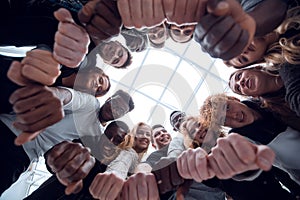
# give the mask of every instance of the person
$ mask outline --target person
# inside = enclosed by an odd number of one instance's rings
[[[169,37],[167,29],[167,27],[166,23],[163,23],[159,25],[149,29],[147,34],[149,39],[150,45],[151,46],[155,48],[163,48],[165,44],[165,42],[168,38]]]
[[[94,51],[96,51],[100,55],[104,62],[105,63],[116,68],[126,68],[131,64],[132,60],[132,56],[129,50],[125,47],[118,41],[109,41],[107,42],[103,41],[98,45]]]
[[[292,8],[287,11],[287,15],[285,19],[276,29],[269,33],[260,37],[254,38],[252,42],[244,52],[238,56],[224,62],[227,66],[237,68],[242,68],[255,63],[265,62],[269,65],[275,65],[271,68],[277,68],[279,67],[274,67],[281,64],[286,61],[293,64],[296,64],[298,59],[296,53],[290,53],[294,51],[298,48],[294,41],[298,40],[298,35],[297,26],[299,19],[299,6],[297,6]],[[282,58],[282,54],[284,55]]]
[[[170,38],[174,41],[180,43],[186,43],[192,40],[194,31],[196,25],[188,25],[178,26],[174,24],[171,24],[168,29]]]
[[[129,94],[123,91],[118,91],[111,97],[100,107],[99,102],[94,96],[76,91],[68,88],[54,88],[54,92],[59,93],[61,99],[64,103],[65,116],[62,120],[55,124],[48,127],[48,120],[44,115],[40,115],[39,109],[35,111],[28,111],[25,106],[21,106],[19,110],[22,115],[18,116],[10,114],[1,114],[0,118],[7,128],[3,130],[8,131],[2,134],[5,140],[5,136],[12,139],[3,146],[3,154],[10,155],[8,160],[13,160],[12,163],[8,162],[0,176],[6,176],[2,179],[10,183],[6,185],[8,186],[15,180],[13,175],[15,170],[19,165],[23,166],[24,164],[20,162],[16,164],[14,160],[14,151],[7,153],[8,149],[14,149],[18,147],[13,144],[22,145],[23,149],[22,151],[25,158],[29,162],[41,156],[54,145],[64,140],[70,140],[87,135],[92,135],[97,136],[103,133],[101,126],[110,121],[118,118],[131,111],[134,107],[133,101]],[[21,90],[19,95],[28,94],[32,88],[25,87]],[[31,124],[23,124],[22,118],[27,118],[31,119]],[[46,112],[50,113],[53,108],[48,108]],[[28,105],[33,103],[26,103],[23,105]],[[4,186],[2,193],[7,187]],[[44,88],[42,85],[37,88]],[[39,108],[43,111],[43,106]],[[25,165],[23,170],[29,165]],[[8,174],[12,174],[10,176],[8,179]],[[40,103],[40,101],[36,101],[36,103]],[[43,131],[38,131],[45,128]],[[5,184],[4,181],[0,184]]]
[[[273,74],[269,72],[263,67],[253,67],[245,69],[238,70],[231,75],[230,78],[229,85],[233,92],[244,95],[252,96],[256,96],[260,98],[263,103],[263,106],[267,107],[280,115],[282,119],[287,121],[299,117],[299,112],[297,104],[297,96],[299,96],[297,87],[298,73],[297,66],[293,66],[286,64],[279,70],[279,74]],[[283,119],[286,117],[290,118],[288,119],[289,120]]]
[[[297,168],[294,167],[298,160],[292,152],[296,151],[292,145],[297,143],[297,137],[298,131],[295,130],[289,127],[284,123],[271,116],[273,114],[262,109],[259,105],[254,102],[248,101],[244,101],[242,104],[237,98],[229,97],[223,94],[214,95],[208,98],[207,99],[200,113],[202,113],[211,109],[211,102],[217,103],[220,99],[223,103],[225,99],[226,101],[227,111],[226,115],[226,119],[224,125],[233,128],[230,132],[236,132],[253,140],[262,144],[268,145],[276,152],[276,157],[274,165],[290,174],[291,178],[297,182],[299,182]],[[280,147],[284,142],[286,145],[289,140],[289,145],[292,149],[289,156],[283,154],[287,151],[283,151]],[[292,141],[286,138],[294,137]]]
[[[145,50],[148,46],[148,41],[147,30],[138,30],[134,28],[130,29],[123,27],[120,34],[124,37],[126,42],[126,46],[133,52],[141,52]]]
[[[39,198],[54,199],[58,198],[62,199],[95,198],[104,198],[113,199],[117,197],[119,191],[122,187],[122,179],[126,178],[128,172],[134,169],[137,162],[137,155],[133,149],[131,148],[133,144],[133,136],[129,135],[129,127],[123,121],[112,121],[106,128],[103,134],[99,137],[87,136],[81,139],[87,140],[94,145],[89,146],[96,149],[92,152],[98,153],[98,160],[90,154],[90,151],[84,150],[82,145],[77,145],[80,141],[68,142],[63,142],[56,145],[45,154],[47,166],[50,171],[56,174],[47,180],[35,191],[25,199],[41,199]],[[90,162],[94,161],[94,165],[83,161],[73,156],[77,154],[78,158],[80,154],[89,154],[89,155],[81,157]],[[105,189],[110,183],[114,190],[108,191]],[[56,192],[49,195],[48,192],[55,190]],[[66,169],[72,165],[72,171]],[[81,173],[74,173],[74,171],[81,171]],[[58,159],[63,156],[66,159]],[[107,184],[103,187],[103,181]],[[70,148],[74,149],[73,151],[69,151]],[[80,185],[76,189],[75,185]]]
[[[139,157],[139,162],[144,160],[148,157],[147,152],[148,148],[150,144],[152,131],[151,127],[147,124],[143,122],[139,122],[132,128],[131,133],[131,134],[135,136],[133,148],[137,153]]]

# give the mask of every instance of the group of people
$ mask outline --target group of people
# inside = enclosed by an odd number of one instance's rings
[[[0,114],[1,138],[1,155],[6,161],[0,174],[0,193],[4,192],[32,162],[41,156],[45,157],[47,168],[53,175],[26,199],[189,199],[300,199],[300,160],[297,156],[299,133],[299,121],[298,63],[300,10],[296,0],[239,0],[195,0],[161,0],[96,0],[92,1],[80,0],[53,1],[25,0],[5,0],[0,3],[2,26],[0,36],[1,46],[37,46],[21,58],[0,56],[1,70],[0,76],[2,92]],[[127,91],[119,90],[102,103],[102,99],[110,89],[110,78],[97,64],[96,55],[100,55],[102,62],[117,68],[129,67],[133,58],[130,52],[141,52],[149,45],[155,48],[162,48],[169,37],[176,42],[184,43],[194,39],[210,56],[222,59],[228,67],[240,68],[230,76],[229,85],[232,91],[247,98],[242,101],[235,97],[219,94],[210,95],[203,103],[197,116],[192,116],[180,111],[173,111],[170,116],[170,122],[177,135],[172,137],[162,124],[151,125],[144,122],[137,122],[132,128],[119,119],[134,109],[134,101]],[[124,42],[116,41],[116,35],[122,35]],[[150,143],[156,149],[153,153],[148,152]],[[222,127],[230,127],[229,132]]]

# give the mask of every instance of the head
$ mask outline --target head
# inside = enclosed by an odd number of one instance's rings
[[[151,139],[152,131],[151,127],[147,124],[143,122],[139,122],[139,123],[135,125],[131,131],[131,136],[132,134],[135,138],[134,145],[134,150],[138,153],[146,152],[149,146]]]
[[[109,77],[103,72],[103,70],[97,67],[90,67],[88,68],[84,68],[79,71],[76,75],[76,79],[74,84],[74,88],[82,92],[86,92],[87,93],[95,96],[98,97],[104,96],[109,90],[111,86]]]
[[[190,41],[193,37],[193,35],[195,28],[196,25],[188,25],[178,26],[174,24],[171,24],[169,30],[169,34],[173,41],[181,43],[185,43]]]
[[[236,71],[232,73],[229,79],[229,86],[234,93],[247,96],[251,96],[255,97],[264,95],[270,93],[274,92],[280,89],[283,85],[279,76],[277,75],[272,74],[266,70],[262,67],[258,66],[259,67],[254,67],[245,69],[241,69]]]
[[[225,64],[230,67],[231,66],[238,69],[243,68],[252,64],[257,63],[264,61],[264,57],[266,53],[266,52],[271,44],[278,40],[278,37],[275,32],[272,32],[262,37],[255,37],[244,52],[238,56],[226,61],[224,61]]]
[[[139,31],[135,29],[127,30],[126,28],[125,30],[121,32],[126,41],[126,44],[129,49],[133,52],[140,52],[145,50],[148,46],[148,38],[146,34]]]
[[[148,35],[149,41],[151,46],[157,48],[163,48],[168,37],[168,34],[167,29],[165,23],[162,23],[161,25],[154,27],[150,29],[149,28]]]
[[[114,159],[115,159],[121,150],[124,149],[132,148],[133,144],[133,139],[130,135],[129,132],[130,132],[129,128],[125,122],[121,121],[114,121],[109,124],[108,125],[105,130],[103,135],[101,135],[100,144],[99,144],[101,152],[101,153],[97,158],[104,164],[108,164]]]
[[[170,143],[172,139],[171,135],[170,135],[162,125],[158,124],[153,126],[152,127],[152,134],[151,141],[154,148],[159,149],[163,148],[164,147]]]
[[[186,117],[186,113],[179,111],[173,111],[170,115],[170,123],[173,128],[174,131],[179,131],[180,126],[183,121],[184,121]]]
[[[254,110],[250,108],[246,105],[241,102],[240,101],[240,100],[236,98],[231,96],[227,96],[226,94],[216,94],[208,97],[207,97],[202,106],[200,109],[200,114],[202,118],[206,118],[205,121],[209,121],[212,117],[212,113],[214,112],[215,106],[215,105],[220,104],[224,104],[222,105],[226,110],[225,114],[219,114],[222,115],[226,115],[224,116],[220,116],[218,117],[224,118],[224,124],[220,124],[222,125],[233,128],[238,128],[251,124],[256,120],[259,118],[259,114]]]
[[[134,109],[134,103],[131,96],[126,92],[122,90],[119,90],[107,99],[100,109],[99,114],[99,121],[102,123],[106,123],[106,122],[120,118],[126,114]]]
[[[132,56],[129,50],[123,46],[120,42],[116,41],[110,41],[108,42],[104,42],[100,43],[98,47],[99,53],[101,57],[105,63],[112,66],[116,68],[125,68],[131,64],[132,60]]]

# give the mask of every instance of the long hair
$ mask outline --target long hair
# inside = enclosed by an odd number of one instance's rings
[[[287,62],[291,64],[300,64],[300,31],[299,33],[300,25],[300,6],[298,6],[289,10],[286,18],[276,30],[274,31],[283,36],[279,38],[278,42],[273,43],[267,50],[264,58],[267,63],[271,63],[273,64],[272,68],[276,69],[280,68],[283,63]]]
[[[151,136],[152,134],[152,130],[151,126],[147,124],[144,122],[140,122],[138,123],[131,129],[130,134],[134,139],[136,136],[137,131],[140,126],[145,126],[149,127],[151,131]],[[148,148],[144,150],[140,153],[138,153],[139,158],[139,162],[147,151],[148,149]]]

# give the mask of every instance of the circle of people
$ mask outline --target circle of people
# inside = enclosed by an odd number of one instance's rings
[[[25,199],[160,199],[300,199],[300,158],[296,155],[300,150],[300,106],[300,74],[297,67],[300,62],[299,40],[300,8],[297,1],[267,0],[160,0],[64,0],[40,0],[9,1],[3,0],[0,4],[2,27],[0,35],[1,46],[37,46],[20,58],[1,55],[1,97],[0,120],[2,136],[1,153],[5,160],[1,173],[1,193],[11,186],[33,161],[44,155],[47,168],[53,175]],[[101,105],[97,98],[102,97],[110,90],[110,78],[101,68],[96,67],[96,55],[100,56],[104,63],[116,68],[129,68],[133,58],[130,52],[142,52],[148,47],[163,48],[168,37],[179,44],[194,40],[212,57],[222,59],[227,67],[233,67],[237,69],[229,78],[228,85],[234,93],[242,96],[243,100],[224,94],[214,94],[206,98],[199,110],[199,115],[191,116],[179,110],[173,111],[170,116],[170,124],[178,134],[174,139],[162,124],[150,125],[141,121],[130,127],[119,119],[134,109],[134,102],[129,93],[119,89]],[[115,39],[117,35],[122,35],[126,45]],[[150,144],[156,149],[149,155],[147,150]]]

